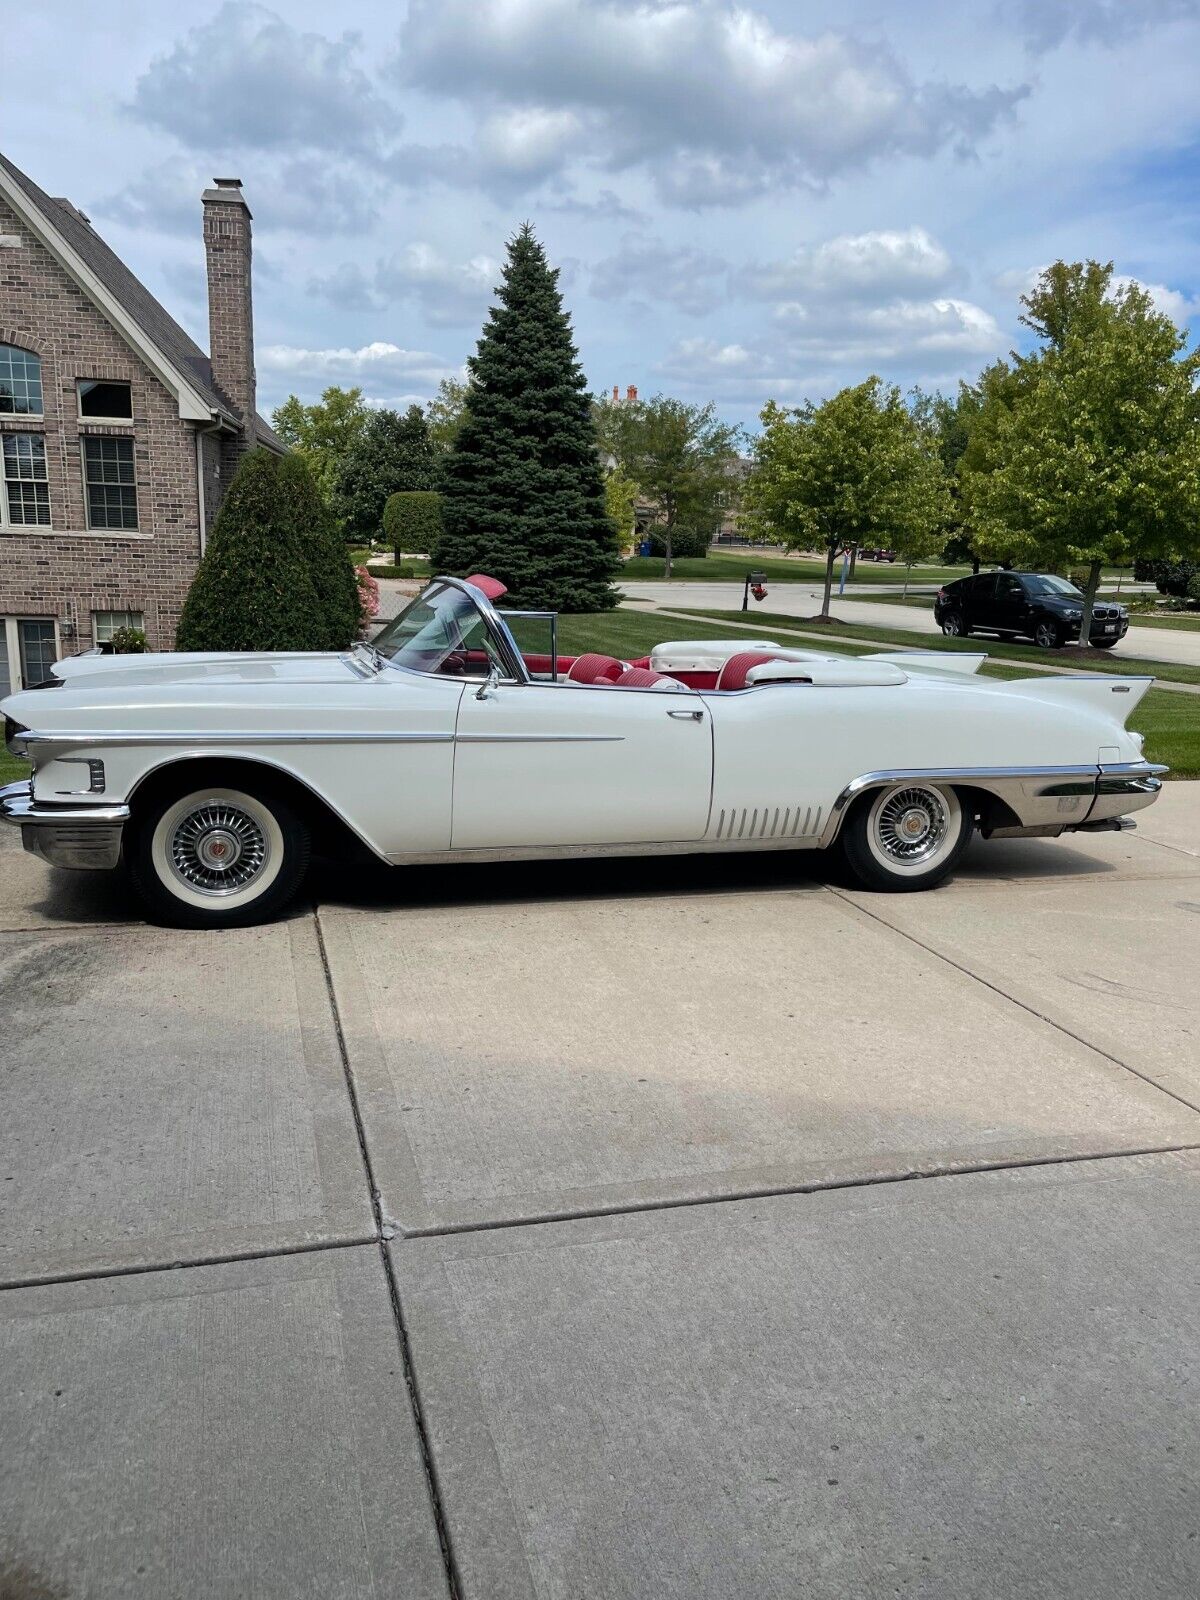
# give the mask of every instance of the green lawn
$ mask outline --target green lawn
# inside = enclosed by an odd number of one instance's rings
[[[829,626],[809,623],[800,618],[756,610],[753,614],[690,608],[681,600],[679,609],[687,609],[689,616],[718,620],[741,631],[774,633],[783,629],[818,638],[832,634],[910,648],[975,652],[983,650],[995,659],[1039,663],[1060,668],[1078,666],[1090,671],[1153,676],[1161,680],[1191,684],[1200,682],[1200,667],[1155,661],[1131,656],[1118,651],[1079,663],[1070,648],[1048,651],[1033,646],[987,638],[956,640],[942,636],[838,620]]]
[[[673,562],[673,580],[743,583],[749,571],[760,571],[766,574],[768,582],[823,582],[825,569],[823,562],[748,551],[731,552],[723,550],[704,557],[677,559]],[[905,569],[899,564],[862,562],[858,564],[852,583],[904,584]],[[654,581],[663,579],[665,561],[656,557],[633,557],[625,560],[618,580]],[[907,573],[910,584],[939,585],[968,574],[970,567],[915,566]]]
[[[0,745],[0,786],[27,777],[30,769],[28,763],[13,756],[4,748]]]

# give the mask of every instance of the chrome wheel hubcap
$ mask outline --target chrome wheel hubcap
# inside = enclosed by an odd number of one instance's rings
[[[910,863],[926,860],[936,853],[945,838],[948,825],[947,813],[938,796],[929,790],[904,789],[891,796],[881,809],[876,824],[879,843],[883,851],[895,860]]]
[[[233,894],[247,887],[264,870],[269,854],[267,838],[258,820],[239,807],[223,802],[212,802],[196,808],[181,819],[174,829],[169,842],[169,855],[174,872],[189,888],[217,896]]]

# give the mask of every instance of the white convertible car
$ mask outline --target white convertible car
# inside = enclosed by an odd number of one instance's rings
[[[215,927],[258,921],[278,911],[300,888],[313,845],[326,850],[353,837],[389,864],[670,852],[839,849],[860,883],[878,891],[929,888],[949,874],[977,826],[986,837],[1132,827],[1125,814],[1153,802],[1161,782],[1125,721],[1153,680],[1102,675],[1003,681],[975,678],[983,655],[908,652],[847,658],[752,638],[663,642],[642,662],[558,655],[553,615],[499,611],[503,585],[479,575],[436,579],[373,641],[340,654],[86,655],[59,662],[49,686],[12,695],[2,705],[8,749],[32,761],[33,779],[0,790],[0,815],[21,828],[25,847],[58,868],[113,868],[123,858],[153,917],[172,924]]]

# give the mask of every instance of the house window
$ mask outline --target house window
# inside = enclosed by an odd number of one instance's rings
[[[0,523],[11,526],[49,526],[51,522],[44,436],[35,434],[9,434],[3,436],[2,446],[3,464],[2,492],[0,496]]]
[[[32,353],[11,345],[0,344],[0,414],[38,416],[43,415],[43,397],[40,359]]]
[[[134,466],[133,439],[101,436],[83,438],[84,471],[89,527],[93,529],[137,530],[138,521]]]
[[[111,641],[115,633],[122,628],[136,629],[144,632],[144,614],[140,611],[99,611],[93,613],[93,642],[97,646]]]
[[[133,415],[131,385],[125,382],[98,380],[80,380],[77,385],[80,417],[87,420],[130,421]]]
[[[49,680],[52,666],[58,655],[56,624],[52,618],[23,618],[10,616],[0,618],[0,696],[24,688],[32,688]]]

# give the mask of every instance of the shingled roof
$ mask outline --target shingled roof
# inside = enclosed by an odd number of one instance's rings
[[[76,253],[169,365],[177,369],[220,417],[236,426],[241,424],[240,412],[214,382],[210,359],[117,256],[78,209],[66,199],[51,197],[0,153],[0,165],[31,204]],[[257,411],[254,418],[255,434],[260,443],[281,453],[287,448]]]

